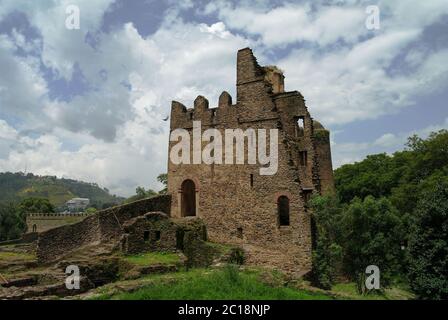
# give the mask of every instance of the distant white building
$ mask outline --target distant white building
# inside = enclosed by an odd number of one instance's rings
[[[66,202],[66,205],[69,211],[72,212],[77,212],[85,210],[89,205],[90,204],[90,200],[87,198],[74,198]]]

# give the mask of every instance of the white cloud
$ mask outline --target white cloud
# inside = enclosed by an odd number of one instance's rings
[[[0,85],[0,114],[5,113],[9,113],[23,118],[22,120],[30,124],[40,117],[42,99],[47,93],[47,86],[45,81],[39,71],[37,60],[31,56],[26,58],[14,56],[14,52],[17,48],[10,38],[4,35],[0,35],[0,64],[1,68]]]
[[[109,34],[97,33],[104,12],[112,1],[47,1],[21,2],[3,0],[0,10],[0,18],[13,8],[26,12],[32,24],[42,34],[42,62],[62,78],[71,80],[76,62],[88,82],[90,90],[68,102],[50,99],[48,85],[39,69],[39,60],[33,55],[21,58],[13,53],[18,46],[26,52],[35,52],[40,43],[32,43],[16,31],[11,38],[1,34],[0,49],[0,94],[1,112],[21,118],[18,123],[0,120],[0,170],[20,171],[25,168],[38,174],[49,174],[96,182],[119,194],[130,195],[137,185],[158,188],[155,177],[166,169],[167,155],[168,123],[161,120],[170,113],[170,100],[179,100],[190,107],[198,93],[208,97],[212,106],[217,104],[219,94],[224,90],[235,92],[235,53],[241,47],[252,46],[261,63],[277,62],[286,72],[286,89],[300,90],[306,99],[312,115],[327,124],[346,123],[394,112],[412,103],[415,96],[430,93],[447,83],[448,65],[448,50],[424,51],[420,48],[413,49],[405,58],[413,68],[413,74],[389,73],[390,64],[411,44],[419,40],[424,27],[434,22],[445,12],[442,1],[414,2],[408,12],[402,4],[380,2],[385,14],[380,32],[371,34],[364,27],[364,2],[345,0],[346,6],[298,5],[292,4],[270,7],[262,0],[251,8],[243,4],[236,7],[224,2],[207,6],[206,12],[218,12],[221,21],[210,24],[185,22],[178,16],[179,10],[169,10],[159,30],[147,37],[142,37],[131,22]],[[336,166],[359,159],[375,148],[398,148],[405,135],[386,134],[375,141],[358,144],[334,144],[333,152]],[[79,4],[81,11],[81,31],[71,31],[64,28],[65,6],[69,3]],[[274,49],[297,42],[307,42],[301,49],[289,50],[287,55],[278,61],[267,61]],[[84,40],[88,32],[93,33],[98,41],[94,49]],[[183,8],[192,8],[192,1],[183,1]],[[26,135],[29,130],[38,131],[38,135]]]
[[[350,42],[354,41],[358,37],[366,32],[364,25],[365,16],[363,7],[351,7],[347,8],[333,7],[325,7],[314,13],[310,4],[299,5],[288,3],[278,7],[272,8],[266,7],[258,10],[252,6],[233,6],[226,2],[222,2],[218,4],[211,4],[206,8],[205,13],[217,12],[227,25],[235,29],[242,30],[251,35],[259,35],[262,39],[262,43],[267,46],[279,46],[300,41],[309,41],[316,42],[322,45],[326,45],[341,39]]]
[[[43,102],[38,112],[47,118],[39,123],[51,126],[45,133],[33,138],[16,136],[16,146],[8,146],[8,152],[0,156],[0,170],[19,171],[25,168],[37,174],[49,174],[96,182],[121,195],[131,195],[138,185],[157,189],[161,186],[156,181],[156,176],[166,170],[168,142],[168,122],[161,121],[170,111],[171,100],[178,99],[190,107],[198,94],[207,95],[212,105],[216,104],[221,90],[233,91],[235,54],[238,49],[247,45],[245,40],[228,32],[222,23],[208,25],[177,22],[165,25],[154,34],[146,38],[142,37],[131,23],[124,25],[122,29],[112,34],[102,34],[96,51],[75,37],[77,48],[76,56],[68,52],[72,45],[66,44],[67,40],[50,34],[48,42],[59,41],[67,47],[61,51],[50,50],[42,56],[51,56],[51,67],[70,79],[74,58],[93,89],[68,102],[50,100],[44,91],[39,95]],[[6,137],[1,136],[0,144],[7,143]],[[49,47],[45,33],[42,41]],[[11,135],[11,131],[4,129],[4,135]],[[123,86],[123,82],[129,83],[130,87]],[[103,78],[99,75],[103,69]]]
[[[413,31],[401,31],[394,33],[382,35],[356,45],[351,49],[342,48],[334,51],[317,54],[309,49],[294,50],[284,59],[277,63],[286,73],[286,89],[299,89],[304,96],[313,115],[327,125],[344,124],[358,120],[373,119],[386,114],[395,113],[399,110],[412,104],[418,96],[427,95],[447,87],[448,71],[448,65],[441,62],[448,59],[448,50],[443,50],[431,53],[418,65],[413,73],[389,73],[388,69],[395,58],[410,42],[416,39],[417,33]]]

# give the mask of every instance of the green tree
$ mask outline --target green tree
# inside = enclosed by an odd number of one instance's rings
[[[409,243],[409,281],[411,289],[422,299],[448,299],[448,182],[441,182],[432,188],[425,191],[419,202],[412,221],[411,233]]]
[[[404,253],[401,247],[404,239],[403,226],[398,212],[387,198],[376,199],[372,196],[368,196],[363,200],[356,198],[352,201],[342,219],[342,223],[344,238],[344,265],[346,270],[350,276],[357,280],[359,290],[363,292],[364,284],[365,270],[367,266],[372,265],[378,266],[381,272],[381,283],[382,287],[387,287],[392,279],[400,270],[404,257]]]
[[[338,200],[334,197],[327,197],[317,196],[312,198],[310,203],[312,210],[312,215],[314,230],[314,248],[312,257],[313,271],[313,281],[318,287],[329,290],[333,285],[335,276],[338,268],[340,266],[342,254],[342,248],[338,242],[341,238],[340,223],[342,209]]]
[[[157,180],[164,185],[164,187],[160,192],[159,190],[159,194],[166,194],[167,192],[167,181],[168,177],[166,173],[163,173],[158,175]]]
[[[18,239],[26,230],[26,224],[23,215],[19,211],[17,207],[11,204],[7,205],[0,205],[0,241],[4,241],[14,239]]]
[[[140,198],[142,198],[146,197],[146,192],[144,188],[140,186],[136,188],[136,196]]]
[[[151,197],[157,195],[157,194],[158,193],[151,189],[145,190],[144,187],[139,186],[139,187],[136,188],[136,194],[132,196],[125,200],[125,203],[128,203]]]
[[[377,198],[390,196],[393,203],[402,214],[411,214],[416,205],[421,193],[425,188],[420,185],[427,179],[431,178],[439,170],[446,178],[448,174],[448,130],[442,130],[431,133],[428,138],[424,139],[414,135],[408,139],[406,150],[395,153],[391,156],[384,154],[370,155],[360,162],[345,165],[335,170],[335,183],[338,194],[342,202],[348,203],[356,197],[363,199],[367,196],[371,195]]]
[[[48,199],[40,198],[27,198],[23,200],[22,200],[19,205],[19,210],[23,213],[51,213],[55,212],[55,209]]]
[[[97,212],[97,209],[93,207],[90,207],[86,209],[85,212],[85,213],[89,214],[93,214]]]

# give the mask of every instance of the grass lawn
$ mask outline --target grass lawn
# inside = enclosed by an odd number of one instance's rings
[[[357,291],[356,285],[353,281],[349,283],[340,283],[334,285],[331,291],[337,294],[342,294],[351,298],[351,299],[364,300],[405,300],[414,298],[413,294],[402,288],[396,286],[389,288],[384,289],[383,293],[372,293],[365,295],[360,295]]]
[[[142,266],[146,266],[154,264],[177,264],[180,260],[179,256],[175,253],[157,252],[146,252],[148,253],[137,254],[139,255],[125,256],[124,260],[132,264]]]
[[[30,261],[35,259],[35,256],[30,254],[23,253],[9,252],[0,252],[0,261],[17,261],[21,260],[26,261]]]
[[[236,267],[228,266],[222,269],[194,269],[187,271],[170,274],[153,276],[146,277],[152,281],[142,288],[130,293],[119,293],[111,296],[105,293],[95,299],[138,300],[156,300],[160,299],[173,300],[183,299],[188,300],[205,300],[236,299],[276,300],[280,299],[287,300],[313,300],[332,299],[331,297],[323,294],[310,292],[303,290],[280,286],[271,286],[260,281],[260,273],[255,271],[239,271]]]

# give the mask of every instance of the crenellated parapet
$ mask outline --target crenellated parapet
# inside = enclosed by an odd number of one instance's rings
[[[283,71],[274,66],[267,66],[263,67],[259,65],[251,49],[247,48],[239,50],[237,57],[237,71],[236,88],[237,96],[235,104],[229,93],[225,91],[220,94],[217,107],[211,108],[208,100],[204,97],[200,95],[194,100],[193,107],[189,108],[177,101],[172,101],[171,112],[171,129],[182,128],[192,128],[194,121],[201,121],[203,126],[236,125],[246,122],[262,121],[267,119],[271,120],[278,117],[277,109],[275,100],[291,100],[291,97],[298,101],[295,106],[302,106],[301,111],[306,109],[303,101],[303,97],[297,92],[284,92],[284,78]],[[300,110],[287,110],[288,113],[299,114]]]
[[[60,219],[67,217],[84,217],[89,215],[91,214],[87,213],[81,212],[83,213],[30,213],[26,215],[28,219],[29,218],[35,219],[46,218],[62,218]]]
[[[172,102],[171,111],[171,129],[181,128],[188,129],[193,127],[193,121],[201,121],[202,126],[215,126],[223,124],[229,124],[238,122],[237,106],[232,104],[232,97],[228,92],[224,91],[220,95],[218,103],[218,107],[210,108],[208,99],[200,95],[194,100],[193,108],[188,108],[180,102],[174,101]]]

